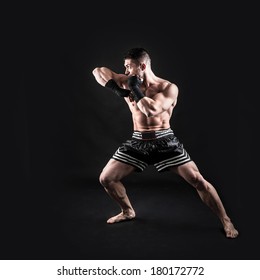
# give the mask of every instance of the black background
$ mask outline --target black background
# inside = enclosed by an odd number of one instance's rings
[[[6,87],[2,94],[2,154],[3,170],[1,193],[1,259],[193,259],[259,259],[258,249],[257,195],[259,187],[256,182],[255,145],[255,88],[256,73],[254,69],[256,45],[254,7],[244,6],[209,5],[180,7],[173,3],[171,8],[164,3],[133,3],[108,4],[100,3],[100,7],[83,7],[64,3],[60,6],[34,6],[26,5],[7,8],[8,15],[5,22],[3,58],[6,62],[3,76]],[[228,213],[241,233],[237,240],[226,240],[215,217],[202,205],[191,187],[173,174],[158,174],[151,166],[141,174],[135,174],[126,179],[127,189],[140,217],[134,222],[108,226],[104,221],[119,210],[99,184],[98,177],[103,167],[120,144],[130,136],[132,131],[131,115],[125,102],[96,83],[91,71],[98,66],[106,66],[119,73],[124,71],[123,55],[126,50],[136,46],[142,46],[150,52],[152,59],[152,68],[156,75],[176,83],[180,91],[179,100],[171,121],[175,133],[185,146],[205,177],[217,188]]]

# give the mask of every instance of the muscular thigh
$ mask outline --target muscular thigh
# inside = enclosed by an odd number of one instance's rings
[[[182,177],[187,181],[190,182],[194,181],[194,177],[195,178],[200,174],[198,168],[194,162],[193,160],[182,165],[175,167],[174,167],[170,170],[176,173]]]
[[[104,168],[102,172],[102,175],[106,177],[109,177],[110,180],[116,181],[120,180],[135,171],[135,167],[113,159],[110,159],[107,164]]]

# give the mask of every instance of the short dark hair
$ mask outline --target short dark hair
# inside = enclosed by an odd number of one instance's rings
[[[125,52],[124,57],[124,59],[129,59],[138,60],[136,61],[141,62],[143,60],[151,62],[151,59],[149,54],[147,50],[142,47],[134,47],[136,48],[132,48]]]

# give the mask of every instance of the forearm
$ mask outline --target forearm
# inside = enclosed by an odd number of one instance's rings
[[[115,93],[120,97],[126,97],[129,95],[130,91],[121,87],[117,84],[116,80],[114,80],[115,73],[111,71],[111,70],[105,67],[97,67],[92,72],[97,82],[101,85],[107,88],[111,91]]]
[[[128,78],[128,85],[133,95],[135,101],[139,110],[143,113],[148,117],[150,117],[154,116],[159,113],[159,107],[157,103],[152,99],[148,97],[146,97],[144,93],[141,91],[140,86],[142,82],[137,76],[132,76]]]

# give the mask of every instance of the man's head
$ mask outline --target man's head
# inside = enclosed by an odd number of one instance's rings
[[[149,67],[150,69],[151,65],[151,59],[148,53],[144,48],[140,47],[130,49],[125,53],[124,58],[125,74],[128,75],[136,75],[140,77],[141,78],[143,78],[144,71]]]

